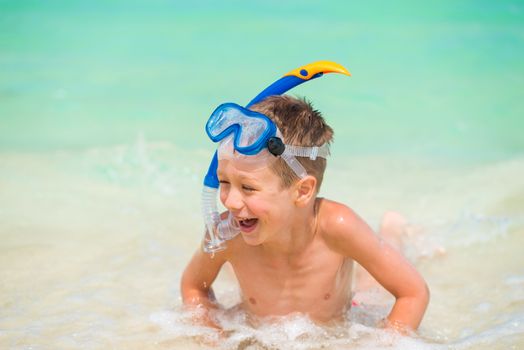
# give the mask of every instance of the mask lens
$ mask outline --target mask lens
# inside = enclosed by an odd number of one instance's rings
[[[209,135],[213,138],[219,138],[219,140],[234,130],[226,133],[222,136],[221,135],[226,129],[231,128],[236,128],[235,118],[233,109],[227,108],[222,108],[218,107],[213,113],[210,117],[206,126],[206,129]]]
[[[257,153],[266,146],[267,138],[271,137],[275,132],[276,128],[272,122],[264,115],[260,113],[254,112],[232,103],[227,103],[218,107],[211,115],[206,126],[206,130],[210,138],[215,142],[220,141],[232,134],[234,135],[234,146],[237,151],[249,155]]]
[[[261,141],[261,138],[264,138],[265,132],[269,126],[267,121],[263,119],[259,118],[250,117],[244,116],[240,121],[240,133],[237,137],[237,146],[244,147],[248,147],[257,143]]]

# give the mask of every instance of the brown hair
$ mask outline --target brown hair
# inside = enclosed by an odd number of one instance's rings
[[[285,95],[280,96],[271,96],[256,104],[249,108],[252,110],[263,114],[268,117],[275,123],[282,134],[284,143],[291,145],[307,147],[316,146],[320,146],[326,143],[330,144],[333,139],[333,130],[325,121],[320,112],[314,109],[310,102],[304,99],[300,99]],[[326,159],[318,156],[315,160],[305,157],[296,157],[306,170],[308,174],[314,176],[317,180],[317,193],[320,188],[326,166]],[[281,157],[270,167],[274,172],[282,178],[282,184],[284,188],[288,187],[299,178]]]

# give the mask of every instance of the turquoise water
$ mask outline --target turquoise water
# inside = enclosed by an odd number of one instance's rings
[[[524,82],[524,9],[519,1],[454,1],[429,4],[409,1],[393,3],[374,1],[363,4],[300,2],[202,2],[192,5],[176,1],[100,1],[82,2],[60,1],[1,1],[0,6],[0,148],[5,149],[44,150],[119,144],[134,140],[140,131],[150,139],[168,141],[187,148],[208,147],[202,126],[213,107],[224,100],[247,102],[264,87],[292,68],[319,59],[329,59],[345,64],[353,74],[353,78],[328,77],[296,89],[293,94],[308,96],[335,127],[338,147],[353,153],[372,153],[388,151],[429,153],[435,155],[489,158],[506,157],[524,152],[524,140],[521,136]]]
[[[363,293],[364,306],[351,313],[349,325],[327,330],[313,324],[305,317],[289,317],[253,330],[233,307],[240,297],[235,280],[226,270],[219,278],[215,291],[224,308],[217,317],[233,335],[220,346],[225,349],[468,349],[517,349],[524,344],[524,259],[521,253],[524,236],[524,5],[519,1],[362,2],[262,1],[197,2],[161,1],[0,1],[0,348],[69,349],[76,348],[203,349],[195,339],[208,336],[208,330],[193,326],[181,306],[178,282],[183,268],[200,241],[202,229],[199,198],[202,179],[213,148],[203,132],[204,123],[215,106],[224,101],[245,103],[286,71],[322,58],[342,63],[354,76],[328,75],[292,90],[292,95],[307,96],[335,129],[335,142],[321,194],[350,205],[376,229],[385,210],[398,210],[418,231],[403,238],[403,252],[424,275],[433,297],[417,338],[403,338],[375,329],[374,322],[385,315],[393,300],[383,293]]]

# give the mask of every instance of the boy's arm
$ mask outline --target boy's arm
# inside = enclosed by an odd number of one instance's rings
[[[192,307],[203,307],[204,311],[202,316],[196,321],[206,326],[221,329],[214,321],[209,318],[208,313],[209,309],[213,309],[217,308],[215,297],[211,286],[218,274],[223,264],[226,262],[225,251],[218,252],[212,255],[204,252],[200,248],[193,256],[182,275],[181,284],[181,294],[183,303],[187,306]]]
[[[336,209],[331,211],[327,222],[326,233],[328,244],[345,256],[351,257],[363,267],[387,290],[397,299],[387,319],[386,325],[399,330],[407,327],[412,330],[417,329],[421,321],[429,301],[429,291],[425,282],[421,276],[409,262],[396,250],[377,236],[372,230],[359,216],[346,206],[336,204]]]

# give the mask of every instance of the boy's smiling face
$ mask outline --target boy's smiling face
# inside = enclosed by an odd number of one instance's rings
[[[220,160],[217,173],[220,183],[220,199],[223,204],[231,213],[239,224],[244,241],[250,245],[258,245],[265,242],[279,232],[285,231],[288,226],[295,207],[294,203],[292,186],[286,189],[281,187],[281,179],[267,166],[257,167],[249,166],[238,160]]]

